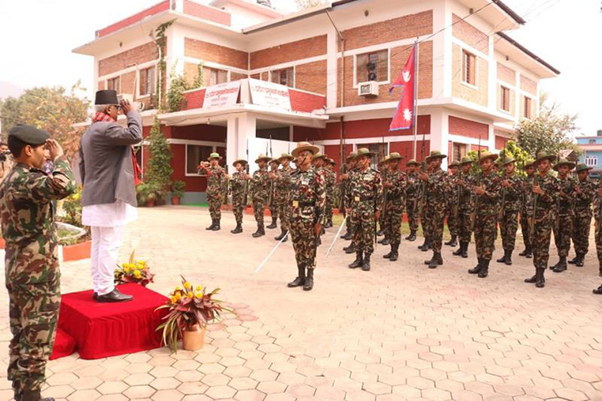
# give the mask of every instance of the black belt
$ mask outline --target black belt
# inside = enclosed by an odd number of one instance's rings
[[[293,206],[295,206],[295,204],[298,204],[298,207],[311,207],[315,206],[315,202],[302,202],[292,201],[291,204]]]
[[[358,196],[353,196],[353,199],[359,198],[360,201],[370,201],[374,199],[374,197],[372,196],[362,196],[356,197]]]

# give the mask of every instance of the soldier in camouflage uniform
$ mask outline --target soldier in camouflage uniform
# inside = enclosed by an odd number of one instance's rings
[[[335,200],[335,189],[337,178],[336,173],[334,170],[335,164],[334,160],[327,157],[325,167],[326,198],[325,221],[324,228],[331,228],[333,225],[332,219],[333,217],[333,207]]]
[[[576,180],[569,176],[570,172],[576,165],[566,159],[560,159],[554,167],[558,174],[558,183],[560,191],[558,195],[558,202],[553,230],[555,243],[558,251],[559,261],[556,265],[550,267],[551,270],[557,273],[567,270],[567,258],[570,248],[570,243],[572,234],[574,217],[574,200]]]
[[[457,225],[458,215],[458,192],[457,183],[459,176],[459,166],[458,162],[454,161],[448,165],[448,176],[446,177],[448,181],[448,193],[446,196],[446,216],[448,228],[451,237],[450,241],[444,243],[445,245],[454,247],[457,246],[457,241],[458,229]]]
[[[475,186],[473,191],[476,197],[475,202],[475,212],[474,233],[478,263],[474,268],[467,271],[471,274],[478,274],[478,277],[483,278],[488,277],[488,270],[495,246],[495,233],[497,229],[497,205],[499,198],[499,190],[501,179],[493,170],[494,163],[498,156],[487,151],[480,153],[479,163],[482,171],[480,172],[475,180]]]
[[[427,206],[426,201],[426,182],[421,180],[420,199],[421,210],[421,214],[420,218],[424,239],[424,243],[417,248],[426,253],[431,248],[432,238],[432,221],[433,211]],[[430,175],[433,167],[431,162],[427,159],[423,162],[426,166],[426,174]],[[423,174],[422,171],[419,176]]]
[[[387,164],[388,170],[386,176],[386,180],[383,184],[384,201],[384,207],[383,211],[385,223],[386,237],[390,240],[391,249],[389,253],[382,257],[395,262],[398,258],[398,251],[401,239],[401,227],[404,203],[405,199],[405,189],[406,183],[405,174],[399,170],[399,163],[402,158],[399,153],[394,152],[389,155]]]
[[[458,190],[458,200],[457,223],[460,246],[457,250],[453,252],[453,255],[460,256],[464,258],[468,257],[467,251],[471,239],[472,231],[471,217],[473,212],[473,198],[471,189],[474,184],[474,180],[470,173],[472,166],[472,159],[469,157],[463,157],[460,163],[461,170],[458,174],[457,184]]]
[[[76,192],[77,186],[69,163],[58,143],[49,139],[50,135],[31,126],[21,125],[9,130],[8,145],[14,157],[14,168],[9,171],[0,185],[0,207],[2,235],[6,243],[5,260],[6,286],[9,297],[9,319],[12,338],[9,345],[8,378],[12,383],[15,400],[24,401],[40,401],[42,385],[45,381],[45,367],[53,349],[60,306],[60,272],[57,252],[58,248],[53,201],[62,199]],[[48,147],[53,166],[53,171],[49,175],[41,171],[44,164],[44,144]],[[43,400],[54,400],[48,397]]]
[[[383,240],[377,242],[386,245],[389,243],[386,237],[386,233],[384,221],[384,215],[382,212],[378,221],[378,228],[377,235],[378,237],[385,236]],[[388,156],[386,156],[378,162],[377,166],[377,170],[380,174],[382,180],[384,180],[384,176],[386,175],[387,169],[387,164]],[[379,210],[383,211],[382,204],[379,206]],[[382,202],[382,197],[381,200]]]
[[[536,272],[533,277],[525,279],[525,283],[535,283],[537,288],[543,288],[545,284],[544,272],[547,267],[549,258],[549,249],[552,229],[554,224],[554,218],[559,188],[556,178],[549,173],[552,165],[556,158],[555,156],[539,152],[536,162],[538,172],[534,178],[532,190],[533,196],[529,198],[531,213],[532,217],[531,221],[533,237],[531,238],[533,250],[533,261]]]
[[[254,214],[257,224],[257,231],[251,235],[255,238],[258,238],[265,235],[264,220],[264,209],[269,197],[270,183],[269,173],[267,169],[267,163],[272,159],[262,154],[261,153],[255,162],[260,168],[254,172],[251,180]]]
[[[595,183],[589,179],[589,170],[592,169],[583,164],[579,164],[576,169],[578,177],[578,183],[575,188],[575,218],[573,228],[573,242],[576,254],[576,257],[568,262],[582,268],[584,264],[584,260],[589,248],[589,236],[592,214],[591,205],[594,199],[595,193]]]
[[[205,229],[215,231],[220,230],[221,208],[223,197],[224,183],[226,179],[226,171],[219,165],[219,161],[223,158],[217,153],[211,153],[209,157],[209,162],[201,162],[198,171],[200,175],[207,175],[207,198],[212,224]]]
[[[277,222],[279,215],[279,210],[277,202],[275,195],[276,188],[275,187],[275,178],[279,167],[279,163],[278,159],[271,159],[269,162],[269,175],[270,179],[269,188],[269,193],[268,198],[269,208],[272,220],[270,225],[266,226],[266,228],[271,229],[277,228]],[[282,216],[279,217],[282,219]]]
[[[535,176],[535,160],[531,160],[525,163],[524,169],[527,176],[523,180],[523,196],[520,217],[521,230],[525,247],[523,252],[519,253],[519,256],[523,256],[527,258],[532,258],[532,248],[529,233],[529,220],[532,216],[527,206],[529,203],[529,199],[533,196],[531,189],[533,185],[533,181]]]
[[[352,216],[347,214],[347,209],[348,211],[350,206],[348,203],[348,194],[350,190],[350,175],[358,170],[357,163],[357,152],[352,152],[347,158],[347,168],[345,173],[341,175],[341,181],[344,186],[344,196],[342,202],[345,209],[345,213],[347,217],[347,225],[348,229],[346,233],[342,238],[346,240],[352,240],[354,231],[354,222]],[[350,245],[342,249],[348,254],[351,254],[356,252],[353,240]]]
[[[380,216],[380,212],[379,208],[381,204],[382,190],[382,183],[380,173],[376,170],[370,167],[371,159],[374,154],[365,148],[358,149],[358,170],[353,172],[350,176],[350,185],[347,197],[347,203],[350,207],[348,213],[352,217],[354,224],[354,236],[353,240],[356,251],[356,259],[349,266],[349,268],[361,268],[365,271],[369,271],[371,267],[370,262],[370,257],[374,250],[374,242],[376,223]]]
[[[415,241],[419,223],[419,201],[420,203],[419,195],[421,184],[418,178],[417,170],[420,165],[415,159],[411,159],[406,164],[407,169],[406,174],[406,188],[405,193],[406,213],[410,230],[410,235],[404,239],[410,241]]]
[[[602,277],[602,213],[602,180],[598,180],[597,190],[594,203],[595,223],[595,239],[597,254],[599,265],[599,276]],[[602,295],[602,284],[598,288],[593,290],[593,294]]]
[[[431,166],[431,170],[430,174],[420,174],[419,178],[425,182],[425,207],[430,211],[430,224],[431,246],[433,253],[432,259],[423,262],[433,269],[444,263],[441,255],[442,241],[446,208],[446,196],[449,192],[448,185],[447,173],[441,169],[442,160],[448,156],[442,154],[438,151],[431,151],[430,155],[425,159]]]
[[[515,173],[515,159],[512,157],[505,157],[503,161],[502,179],[500,189],[500,207],[498,219],[501,232],[502,241],[504,252],[504,256],[496,261],[499,263],[504,263],[507,265],[512,265],[512,254],[515,247],[516,235],[518,228],[518,214],[522,203],[523,185],[523,179]]]
[[[281,221],[281,232],[279,236],[275,237],[275,240],[284,242],[288,239],[287,234],[289,229],[290,207],[291,173],[292,174],[294,170],[290,167],[290,163],[293,158],[293,156],[287,153],[283,153],[278,160],[282,167],[277,172],[274,178],[275,192],[276,203],[278,207],[278,211]]]
[[[232,176],[230,180],[230,187],[229,189],[232,196],[233,211],[235,216],[236,224],[237,224],[235,229],[231,230],[231,233],[236,234],[243,232],[242,225],[243,216],[246,205],[245,203],[246,193],[248,189],[248,184],[250,177],[245,170],[248,163],[245,159],[239,159],[234,162],[233,165],[237,171]]]
[[[298,277],[287,286],[292,288],[302,286],[305,291],[309,291],[313,288],[314,280],[314,270],[316,266],[316,256],[317,242],[321,232],[324,215],[325,199],[325,187],[324,176],[311,167],[311,157],[318,153],[318,148],[306,142],[300,142],[292,152],[293,156],[297,158],[297,169],[292,175],[290,215],[289,227],[292,241],[295,252],[298,271]]]

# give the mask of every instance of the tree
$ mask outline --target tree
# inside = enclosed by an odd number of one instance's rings
[[[558,154],[560,150],[567,149],[573,149],[579,153],[579,149],[577,145],[572,142],[568,135],[577,129],[576,123],[577,115],[573,115],[562,113],[559,108],[559,105],[555,103],[548,105],[548,98],[547,94],[542,94],[540,101],[540,107],[539,114],[534,118],[521,120],[516,127],[518,138],[518,145],[534,157],[538,151],[544,151],[554,154]]]
[[[147,165],[147,172],[145,175],[145,182],[152,184],[157,188],[161,196],[165,194],[170,183],[173,170],[171,164],[172,153],[168,142],[161,130],[159,121],[156,117],[149,136],[149,148],[151,155]]]
[[[295,2],[299,10],[302,10],[310,8],[319,5],[323,4],[326,2],[323,0],[295,0]]]
[[[18,124],[29,124],[48,131],[62,146],[67,156],[71,157],[77,153],[81,135],[85,129],[72,127],[76,123],[84,122],[87,118],[90,101],[81,95],[85,90],[79,81],[68,91],[63,87],[37,87],[25,90],[21,96],[17,98],[10,97],[0,101],[0,116],[2,120],[2,138],[6,139],[11,128]]]

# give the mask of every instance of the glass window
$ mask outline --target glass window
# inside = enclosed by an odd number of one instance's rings
[[[186,165],[186,174],[189,175],[198,173],[198,166],[201,161],[207,161],[209,156],[214,151],[212,146],[186,145],[187,162]]]
[[[141,96],[153,94],[155,87],[155,66],[147,68],[140,71],[140,89],[139,91]]]
[[[501,109],[508,112],[510,111],[510,89],[503,86],[501,88],[501,97],[500,101]]]
[[[294,67],[284,69],[280,70],[271,71],[271,80],[272,82],[290,87],[294,87]]]
[[[589,167],[596,167],[598,163],[597,157],[595,156],[587,156],[585,159],[585,164]]]
[[[463,74],[462,79],[465,83],[476,86],[476,56],[464,50],[462,52],[462,62]]]
[[[461,161],[462,157],[466,156],[467,150],[467,144],[457,143],[453,142],[452,153],[453,151],[452,157],[452,161]]]
[[[531,119],[532,100],[531,98],[525,96],[524,99],[524,117],[529,119],[530,117]]]
[[[107,80],[107,89],[111,90],[115,90],[119,95],[120,91],[120,78],[119,76],[117,77],[111,78]]]
[[[228,71],[212,68],[209,69],[210,77],[210,86],[228,82]]]
[[[389,80],[389,69],[388,50],[385,49],[380,51],[361,54],[357,55],[356,64],[356,75],[358,83],[373,81],[381,82],[385,82]]]

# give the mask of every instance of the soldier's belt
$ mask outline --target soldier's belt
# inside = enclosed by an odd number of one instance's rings
[[[370,201],[374,199],[374,196],[354,196],[353,199],[355,202],[366,201]]]
[[[311,207],[315,206],[315,202],[306,202],[292,201],[291,204],[294,207]]]

